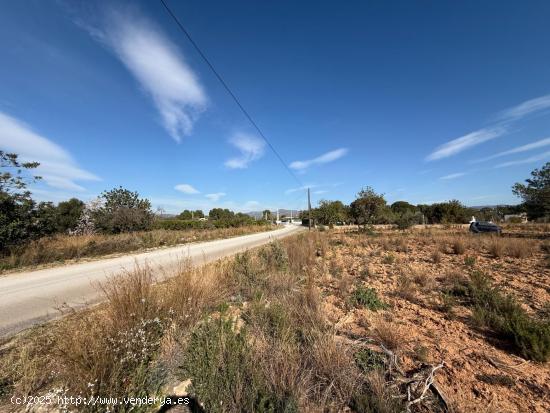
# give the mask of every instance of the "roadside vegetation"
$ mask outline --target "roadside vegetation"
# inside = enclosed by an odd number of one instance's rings
[[[414,411],[440,403],[432,396],[423,394],[423,380],[434,369],[410,378],[408,386],[400,382],[399,363],[394,352],[400,344],[392,331],[393,327],[382,321],[360,340],[339,333],[326,314],[319,284],[330,252],[326,236],[316,232],[293,237],[212,265],[196,268],[185,265],[168,281],[154,286],[155,277],[148,268],[140,268],[112,279],[102,287],[106,302],[95,309],[69,314],[66,318],[24,333],[2,346],[0,388],[5,402],[13,395],[47,394],[109,396],[113,394],[143,396],[169,393],[175,384],[190,380],[187,392],[209,412],[285,412],[314,411],[399,412],[408,406]],[[356,304],[374,311],[386,308],[374,291],[358,288],[352,296],[357,298]],[[105,407],[86,406],[82,411],[104,411]],[[125,411],[125,407],[113,406],[111,411]]]
[[[496,411],[546,411],[550,406],[542,395],[548,393],[549,323],[547,308],[550,294],[543,281],[549,274],[545,262],[549,250],[543,240],[510,238],[481,237],[443,229],[406,232],[385,229],[376,233],[329,231],[301,234],[199,269],[183,264],[170,280],[155,285],[155,274],[145,267],[118,276],[102,286],[105,302],[96,308],[67,314],[66,318],[23,333],[3,345],[0,357],[1,389],[6,404],[10,395],[62,394],[147,396],[173,394],[173,387],[186,383],[184,392],[210,412],[282,412],[305,411],[411,412],[477,411],[492,400]],[[494,241],[503,242],[502,255],[492,254],[491,246]],[[518,244],[528,242],[528,254],[517,253]],[[118,405],[113,411],[126,411]]]
[[[104,255],[114,253],[122,253],[157,247],[236,236],[271,229],[271,222],[264,220],[256,221],[248,215],[219,208],[212,209],[207,220],[202,211],[183,211],[179,216],[169,217],[153,213],[149,200],[141,198],[139,194],[120,187],[102,193],[98,198],[86,203],[75,198],[56,204],[49,202],[35,202],[27,185],[41,179],[31,173],[39,163],[21,163],[16,155],[0,152],[0,261],[0,271],[22,267]]]
[[[117,254],[133,252],[148,249],[211,240],[222,239],[265,231],[271,229],[271,225],[245,225],[237,227],[175,230],[168,230],[158,229],[146,231],[139,231],[116,234],[95,234],[74,236],[59,234],[53,236],[40,238],[23,245],[12,248],[0,258],[0,271],[53,263],[61,263],[71,260],[100,257],[111,254]]]

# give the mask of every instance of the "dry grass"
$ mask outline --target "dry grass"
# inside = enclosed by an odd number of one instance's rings
[[[398,279],[396,287],[394,291],[395,295],[400,298],[404,299],[411,302],[415,302],[417,299],[417,294],[418,290],[412,280],[408,275],[401,275]]]
[[[460,255],[464,254],[466,250],[466,246],[464,240],[460,237],[456,237],[453,239],[452,248],[454,254]]]
[[[382,319],[379,319],[376,324],[373,331],[374,333],[374,338],[384,345],[388,349],[395,353],[399,352],[405,344],[405,338],[401,330],[397,325]]]
[[[491,237],[491,239],[487,242],[486,246],[489,253],[493,258],[499,258],[503,256],[505,251],[503,242],[500,238],[496,237]]]
[[[210,412],[257,411],[340,411],[350,404],[353,396],[366,380],[355,364],[352,348],[337,339],[325,320],[320,296],[312,277],[318,256],[326,253],[326,239],[322,234],[294,237],[285,242],[272,244],[254,253],[243,254],[233,260],[196,269],[184,263],[174,276],[161,284],[146,266],[120,275],[101,286],[106,302],[95,309],[75,313],[48,326],[48,334],[39,334],[39,330],[29,332],[26,339],[18,339],[0,358],[2,395],[42,395],[52,388],[62,389],[64,395],[88,395],[108,397],[114,395],[151,396],[163,394],[169,378],[192,379],[194,394]]]
[[[433,250],[431,254],[431,259],[434,264],[439,264],[441,261],[441,252],[438,250]]]
[[[121,253],[186,243],[226,238],[269,230],[269,226],[244,226],[246,227],[231,228],[175,231],[177,230],[157,230],[110,235],[96,234],[97,235],[79,236],[59,235],[38,239],[26,245],[13,249],[10,254],[0,258],[0,271],[29,266],[100,256],[115,253]]]
[[[224,289],[220,287],[217,267],[205,267],[199,270],[185,266],[165,284],[154,286],[155,277],[146,266],[113,278],[102,287],[106,303],[95,310],[78,312],[61,321],[49,326],[49,333],[46,338],[30,333],[29,340],[11,354],[21,367],[15,376],[10,374],[8,380],[13,383],[12,393],[19,395],[31,395],[45,388],[63,388],[66,394],[104,396],[117,394],[144,395],[158,394],[167,374],[162,367],[158,357],[164,340],[171,334],[178,336],[202,317],[204,313],[222,302],[225,297]],[[2,360],[11,366],[13,361]]]
[[[506,246],[506,251],[508,255],[514,258],[525,258],[531,256],[533,252],[533,246],[531,242],[525,240],[515,239],[509,239]]]

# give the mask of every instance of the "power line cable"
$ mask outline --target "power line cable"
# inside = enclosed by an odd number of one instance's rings
[[[225,89],[232,98],[243,113],[267,144],[291,176],[302,186],[303,186],[302,182],[296,175],[287,165],[283,159],[270,142],[253,119],[240,102],[219,73],[214,67],[193,39],[180,21],[165,2],[165,0],[160,0],[167,12],[172,17],[176,24],[193,46],[215,75]]]

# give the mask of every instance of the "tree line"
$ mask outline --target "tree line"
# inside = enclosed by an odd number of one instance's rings
[[[96,233],[111,234],[155,229],[226,228],[253,224],[254,220],[247,215],[216,207],[210,211],[209,222],[198,221],[205,216],[201,210],[192,211],[186,210],[173,219],[163,219],[154,213],[149,200],[140,197],[139,193],[120,187],[105,191],[97,198],[87,203],[75,198],[55,204],[51,202],[38,202],[33,199],[27,185],[42,179],[33,175],[33,170],[40,165],[36,162],[21,162],[17,154],[0,151],[0,253],[7,253],[11,247],[23,244],[35,239],[56,234],[89,235]]]
[[[200,210],[185,210],[176,217],[164,218],[153,213],[150,201],[141,197],[138,193],[120,187],[105,191],[96,199],[87,203],[75,198],[55,204],[51,202],[35,202],[27,185],[41,179],[31,173],[40,165],[36,162],[21,162],[16,154],[0,151],[0,253],[5,253],[11,247],[42,237],[60,233],[82,235],[98,233],[113,234],[135,231],[143,231],[156,228],[177,230],[188,229],[224,228],[255,224],[263,225],[273,218],[269,210],[264,211],[265,220],[256,221],[248,215],[220,208],[210,209],[208,221],[202,220],[206,215]],[[550,221],[550,162],[539,169],[535,169],[524,183],[518,183],[513,186],[513,193],[524,201],[519,205],[492,207],[478,209],[468,208],[456,200],[428,205],[414,205],[404,201],[398,201],[388,206],[383,194],[376,193],[370,186],[361,190],[354,201],[347,206],[340,201],[322,200],[312,212],[313,217],[317,223],[331,226],[341,222],[363,225],[384,224],[393,224],[402,229],[418,224],[467,223],[474,214],[478,220],[500,221],[506,214],[526,212],[530,220]]]
[[[550,161],[541,168],[533,171],[530,178],[523,183],[516,183],[512,189],[513,193],[524,201],[520,204],[478,208],[465,207],[460,201],[456,200],[431,204],[422,204],[414,205],[404,201],[398,201],[389,205],[382,194],[376,193],[372,187],[366,187],[359,192],[356,199],[347,206],[340,201],[321,200],[317,208],[312,209],[312,217],[317,223],[330,226],[340,223],[351,223],[360,225],[393,224],[399,228],[404,229],[416,224],[459,224],[468,223],[473,215],[478,220],[499,222],[503,220],[505,215],[512,214],[526,213],[529,220],[546,222],[550,221]],[[302,218],[308,219],[307,212],[302,214]]]

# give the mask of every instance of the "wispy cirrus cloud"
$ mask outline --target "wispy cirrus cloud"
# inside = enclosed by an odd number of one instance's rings
[[[466,175],[468,173],[464,172],[458,172],[460,173],[455,173],[443,176],[438,179],[442,180],[450,180],[459,178]]]
[[[59,145],[33,131],[32,128],[19,120],[4,113],[0,112],[0,149],[18,154],[22,161],[36,161],[40,163],[39,167],[34,170],[36,175],[41,176],[47,185],[54,188],[72,191],[85,191],[83,187],[76,182],[83,181],[100,181],[99,177],[92,173],[81,168],[69,153]]]
[[[487,128],[476,131],[450,141],[436,148],[426,159],[429,161],[437,160],[457,154],[469,148],[499,137],[507,133],[507,128],[502,126],[501,127]]]
[[[179,184],[174,187],[175,191],[176,190],[186,194],[198,194],[201,192],[189,184]]]
[[[519,153],[525,152],[550,145],[550,137],[548,137],[528,144],[516,147],[512,149],[497,153],[490,156],[474,160],[472,163],[478,163],[509,155]]]
[[[543,96],[526,101],[514,107],[507,109],[503,111],[498,114],[497,119],[502,121],[507,122],[518,120],[536,112],[538,112],[550,109],[550,95]]]
[[[310,167],[315,165],[319,165],[327,163],[332,162],[341,158],[347,154],[348,150],[347,148],[341,148],[328,152],[315,158],[309,160],[295,161],[290,164],[289,167],[296,170],[305,170]]]
[[[518,165],[532,163],[542,161],[550,160],[550,151],[547,151],[547,152],[527,158],[501,163],[495,166],[495,168],[500,168]]]
[[[518,105],[500,112],[496,118],[497,120],[493,125],[483,128],[447,142],[439,146],[426,157],[426,161],[435,161],[455,155],[468,149],[483,143],[500,137],[510,132],[510,125],[532,114],[550,109],[550,95],[547,95],[526,101]]]
[[[206,194],[205,197],[214,202],[218,201],[223,197],[227,195],[226,193],[222,192],[216,192],[218,193],[214,193]]]
[[[207,102],[207,96],[197,76],[186,62],[182,53],[164,34],[160,28],[134,10],[128,8],[123,10],[111,9],[107,10],[101,23],[96,26],[85,24],[80,20],[76,23],[87,30],[93,37],[109,47],[139,83],[142,88],[152,99],[160,115],[162,125],[173,139],[179,142],[185,135],[189,135],[198,116],[205,109]]]
[[[294,193],[300,191],[305,191],[309,188],[312,189],[320,186],[316,184],[312,184],[310,185],[305,185],[300,187],[290,188],[285,191],[285,193],[286,195]]]
[[[231,137],[229,142],[240,151],[240,156],[229,159],[224,163],[227,168],[234,169],[244,169],[248,167],[250,163],[259,159],[265,154],[265,142],[261,139],[254,135],[238,132]]]

